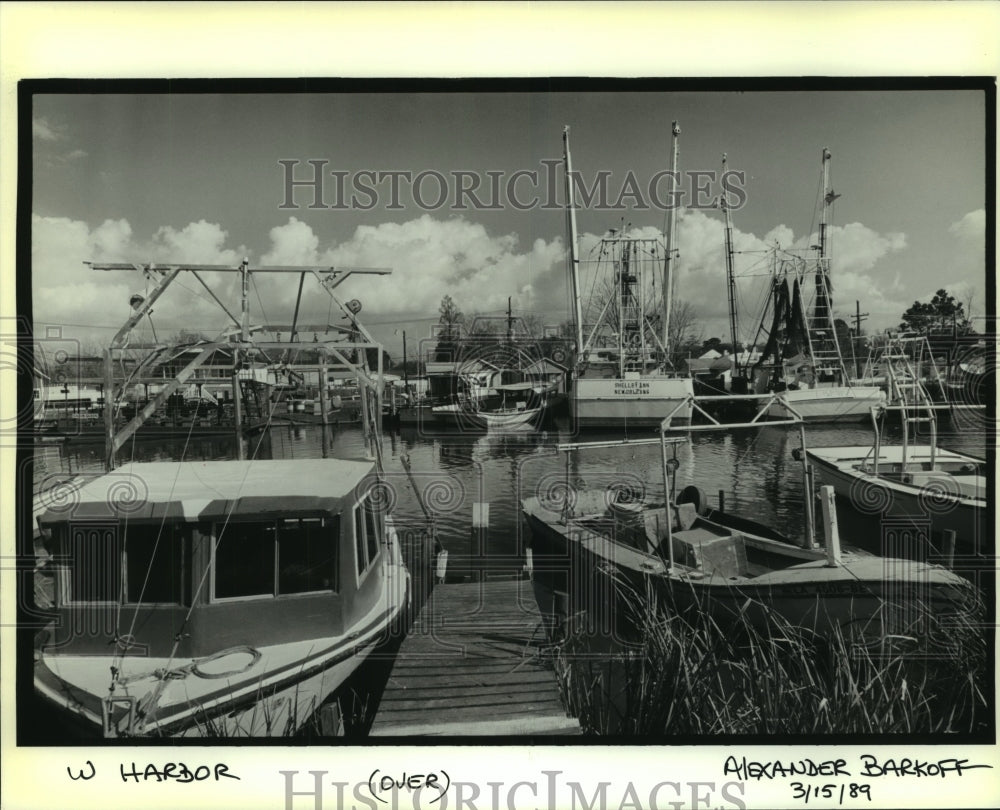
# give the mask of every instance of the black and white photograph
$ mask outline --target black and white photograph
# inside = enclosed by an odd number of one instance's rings
[[[5,184],[3,310],[0,334],[4,371],[4,744],[26,768],[19,778],[56,785],[40,808],[124,796],[184,806],[674,808],[993,806],[996,798],[996,76],[962,71],[717,75],[710,71],[510,70],[336,72],[319,63],[309,76],[262,71],[26,73],[10,83],[4,159],[17,178]]]

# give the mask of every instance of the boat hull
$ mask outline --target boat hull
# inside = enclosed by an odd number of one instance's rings
[[[915,524],[928,526],[932,533],[940,535],[947,531],[956,532],[956,551],[967,554],[992,553],[993,539],[986,534],[986,500],[960,496],[957,485],[949,482],[947,473],[932,478],[923,486],[914,486],[875,475],[852,467],[866,456],[870,448],[845,448],[808,449],[806,455],[813,467],[821,484],[832,486],[841,503],[854,512],[863,515],[912,520]],[[974,464],[976,460],[960,454],[939,450],[936,457]],[[910,447],[909,458],[929,458],[929,446]],[[893,457],[900,458],[900,447],[885,448],[884,460],[891,463]]]
[[[600,609],[609,604],[648,606],[652,598],[671,611],[709,617],[724,627],[747,624],[762,632],[773,632],[775,615],[792,626],[821,635],[859,632],[875,640],[888,632],[915,632],[912,598],[919,598],[925,616],[942,616],[956,613],[974,603],[970,585],[941,567],[912,561],[888,560],[870,555],[846,554],[840,566],[832,567],[823,559],[804,560],[801,564],[748,581],[733,582],[717,575],[709,576],[677,566],[672,573],[663,558],[603,538],[593,532],[570,530],[526,506],[525,513],[537,576],[554,593],[553,603],[566,605],[565,612]]]
[[[782,392],[778,395],[779,400],[784,401],[808,422],[862,421],[870,418],[872,408],[881,405],[885,400],[885,393],[878,387],[831,386],[808,389],[790,390]],[[789,412],[777,402],[770,402],[761,407],[767,417],[777,419],[788,419]]]
[[[594,378],[581,377],[575,380],[573,390],[569,396],[571,420],[577,428],[605,428],[658,427],[664,418],[673,413],[673,424],[686,424],[690,422],[691,408],[687,399],[694,395],[693,382],[690,378],[674,377],[642,376],[634,379]]]
[[[537,423],[543,411],[542,407],[518,411],[498,412],[482,411],[469,414],[469,418],[472,423],[485,429],[490,432],[523,431],[532,430]]]
[[[410,581],[395,541],[385,575],[385,590],[364,621],[345,636],[271,645],[259,648],[241,647],[193,660],[87,655],[59,655],[57,648],[48,652],[43,645],[36,653],[34,684],[37,697],[89,736],[132,736],[217,738],[287,737],[297,733],[375,651],[389,649],[403,627],[402,616],[410,600]],[[108,673],[110,665],[116,665],[123,675],[114,696],[120,702],[106,701]],[[233,674],[198,671],[232,665]]]

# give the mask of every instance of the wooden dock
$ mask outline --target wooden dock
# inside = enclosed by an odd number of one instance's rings
[[[545,638],[530,579],[439,584],[435,587],[402,644],[382,698],[370,733],[375,736],[521,736],[581,734],[578,720],[567,716],[561,701],[554,670],[542,655]]]

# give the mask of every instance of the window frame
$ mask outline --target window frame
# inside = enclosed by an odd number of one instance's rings
[[[332,515],[323,515],[316,517],[269,517],[263,520],[246,519],[237,521],[213,522],[208,537],[210,541],[210,566],[211,570],[209,604],[225,604],[237,602],[289,599],[321,595],[338,595],[341,589],[339,581],[341,560],[340,546],[341,514]],[[269,526],[274,531],[271,546],[272,565],[271,592],[237,596],[218,596],[217,591],[219,532],[220,525],[226,529],[231,525],[242,523],[265,527]],[[333,563],[332,583],[331,587],[290,593],[281,593],[280,587],[281,571],[281,547],[279,525],[291,522],[301,523],[302,521],[317,522],[322,530],[337,529],[337,534],[330,537],[329,541],[334,553]]]
[[[380,529],[379,512],[373,509],[369,510],[367,505],[371,499],[370,492],[356,502],[352,511],[353,523],[355,534],[353,546],[356,558],[354,567],[356,582],[359,587],[375,567],[382,554],[382,543],[380,537],[376,538],[375,549],[375,554],[369,558],[368,529],[368,521],[365,513],[371,513],[376,532],[385,531]],[[362,569],[359,564],[361,560],[357,553],[363,549],[365,565]],[[359,538],[358,531],[360,526],[362,533]]]

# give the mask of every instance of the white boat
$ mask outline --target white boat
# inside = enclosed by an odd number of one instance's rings
[[[613,230],[596,246],[593,276],[606,286],[596,288],[591,296],[591,323],[584,324],[576,225],[575,194],[570,178],[573,173],[567,128],[564,132],[564,154],[569,235],[569,269],[574,303],[573,322],[575,332],[576,362],[568,398],[572,422],[576,428],[645,428],[658,426],[669,413],[676,425],[690,422],[692,408],[687,404],[694,391],[692,377],[672,371],[669,360],[669,320],[671,305],[672,267],[676,252],[671,246],[676,211],[672,207],[665,240],[633,237]],[[677,141],[681,129],[673,122],[672,177],[676,177]]]
[[[910,445],[905,450],[900,446],[880,446],[876,469],[874,446],[849,446],[813,448],[805,452],[821,482],[833,486],[838,496],[848,501],[853,509],[863,514],[905,517],[928,522],[932,532],[955,531],[956,547],[966,553],[980,553],[993,545],[986,533],[986,510],[987,484],[982,461],[971,456],[928,445]]]
[[[858,512],[908,518],[926,524],[932,533],[955,532],[955,545],[962,553],[981,554],[988,545],[992,555],[992,544],[986,536],[986,512],[987,484],[981,459],[937,447],[937,407],[927,391],[920,373],[926,340],[891,335],[880,357],[880,364],[887,376],[894,410],[901,416],[902,435],[900,444],[889,446],[882,444],[879,415],[887,410],[873,410],[874,443],[870,446],[817,448],[807,454],[821,479],[829,484]],[[924,427],[929,443],[913,445],[911,432]]]
[[[409,580],[389,514],[384,514],[375,462],[334,460],[130,463],[87,483],[72,493],[72,508],[48,508],[37,520],[48,535],[53,566],[56,619],[37,648],[34,679],[36,693],[96,734],[106,736],[287,736],[299,730],[378,646],[389,638],[408,602]]]
[[[819,385],[813,388],[802,388],[795,390],[786,390],[778,393],[778,397],[792,407],[808,422],[860,421],[869,417],[872,408],[881,406],[885,401],[885,394],[880,388],[872,386],[842,385],[825,386]],[[765,410],[766,416],[774,418],[782,418],[786,412],[778,405],[771,403]]]
[[[199,352],[119,431],[109,418],[106,427],[106,473],[47,498],[37,520],[45,548],[38,556],[51,571],[53,623],[36,637],[34,683],[36,694],[85,732],[106,736],[284,737],[295,733],[320,710],[332,709],[340,686],[380,644],[404,629],[399,619],[409,601],[409,578],[386,504],[381,444],[383,373],[370,374],[364,349],[382,350],[356,318],[361,302],[341,302],[331,290],[354,273],[386,274],[385,268],[250,267],[246,258],[238,267],[214,265],[93,264],[98,271],[140,272],[158,281],[148,296],[133,296],[133,313],[105,352],[107,413],[121,401],[128,386],[113,383],[116,355],[152,347],[127,340],[130,332],[181,272],[238,273],[242,281],[242,318],[237,331],[198,346]],[[332,347],[339,337],[316,342],[332,357],[324,364],[345,369],[358,380],[368,460],[246,460],[238,370],[267,350],[285,351],[288,343],[253,340],[248,291],[253,273],[314,275],[348,319],[359,359],[352,361]],[[233,357],[236,460],[129,463],[119,466],[117,457],[136,430],[220,347]],[[157,343],[141,364],[151,364],[165,347]]]
[[[545,387],[529,381],[495,386],[496,396],[486,398],[481,407],[469,415],[474,424],[478,424],[492,432],[497,432],[533,429],[541,418],[547,406]]]

